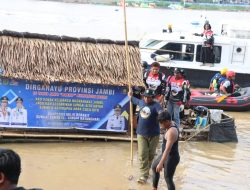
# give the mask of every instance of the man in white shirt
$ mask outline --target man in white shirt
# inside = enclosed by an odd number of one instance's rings
[[[8,106],[8,100],[9,100],[7,96],[2,96],[4,97],[1,97],[0,115],[0,126],[3,127],[8,127],[10,124],[10,118],[11,110]]]
[[[16,107],[11,110],[11,126],[14,127],[27,127],[27,110],[24,108],[23,103],[23,99],[20,97],[19,96],[16,100]]]
[[[124,116],[121,115],[121,104],[120,106],[119,104],[114,107],[114,115],[111,116],[108,120],[108,122],[106,128],[108,130],[120,131],[124,131],[125,129],[125,120]]]

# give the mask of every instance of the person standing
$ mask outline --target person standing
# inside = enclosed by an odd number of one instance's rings
[[[24,108],[23,103],[23,99],[21,97],[17,97],[19,98],[16,98],[16,107],[11,110],[11,126],[14,127],[27,127],[27,110]]]
[[[11,108],[8,107],[8,102],[9,100],[7,96],[4,96],[2,97],[1,98],[0,116],[0,126],[4,127],[8,127],[10,124],[11,112]]]
[[[166,131],[163,138],[162,151],[161,155],[156,159],[155,160],[152,165],[153,177],[153,190],[157,190],[158,184],[160,177],[160,173],[164,168],[164,177],[167,184],[168,190],[175,190],[175,185],[173,181],[173,177],[177,166],[180,160],[179,152],[178,147],[178,143],[179,131],[177,126],[171,119],[171,115],[166,111],[164,111],[159,114],[158,118],[159,124],[160,122],[160,127]]]
[[[159,142],[159,138],[160,132],[159,124],[157,120],[158,115],[161,110],[162,112],[162,108],[161,106],[158,102],[154,100],[155,93],[156,92],[150,89],[146,89],[143,95],[143,99],[141,100],[134,97],[132,97],[132,92],[130,91],[129,90],[128,95],[131,99],[132,103],[138,105],[139,107],[139,116],[137,130],[136,129],[137,134],[138,150],[138,154],[140,165],[140,176],[138,180],[137,181],[142,184],[146,183],[147,180],[149,176],[149,172],[156,150],[156,148]]]
[[[167,109],[169,113],[173,116],[174,120],[178,127],[180,127],[180,116],[179,114],[181,105],[185,105],[187,104],[190,97],[190,91],[189,87],[190,87],[189,81],[185,79],[184,70],[179,68],[175,68],[174,71],[174,76],[169,76],[166,83],[167,88],[166,89],[166,94],[165,96],[167,104]]]
[[[211,30],[211,26],[207,21],[204,25],[204,30],[202,34],[201,35],[203,38],[203,43],[201,51],[201,60],[203,64],[207,63],[211,63],[214,64],[214,57],[213,48],[214,40],[213,31]]]
[[[166,79],[165,74],[164,74],[159,71],[160,69],[160,64],[157,62],[153,62],[151,65],[151,66],[150,70],[145,72],[143,78],[144,83],[146,87],[147,88],[152,90],[155,91],[155,99],[159,101],[161,104],[163,103],[165,90],[166,84]]]

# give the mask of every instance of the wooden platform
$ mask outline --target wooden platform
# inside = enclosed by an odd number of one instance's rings
[[[128,133],[106,132],[102,132],[96,131],[98,132],[80,130],[78,129],[55,129],[57,130],[51,129],[29,129],[7,128],[0,128],[0,142],[55,142],[76,141],[96,140],[113,141],[131,141],[131,137]],[[136,136],[134,136],[134,141],[137,141]]]

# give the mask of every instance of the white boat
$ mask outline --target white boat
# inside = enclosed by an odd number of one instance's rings
[[[236,72],[236,83],[243,87],[249,87],[250,85],[250,29],[236,28],[230,27],[224,24],[220,35],[214,35],[214,45],[213,49],[215,58],[214,64],[201,64],[200,56],[203,39],[201,36],[195,36],[194,34],[185,32],[175,32],[171,33],[165,32],[147,35],[140,41],[141,57],[142,61],[146,61],[149,65],[156,60],[160,62],[162,72],[166,73],[167,75],[171,73],[172,68],[176,67],[185,69],[186,76],[190,81],[192,86],[197,87],[203,87],[208,88],[210,80],[214,74],[225,68]]]

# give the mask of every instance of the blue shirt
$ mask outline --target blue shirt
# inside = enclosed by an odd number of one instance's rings
[[[222,75],[219,73],[217,73],[211,78],[210,83],[210,84],[213,83],[214,78],[215,79],[219,79]]]
[[[148,104],[146,104],[144,100],[141,100],[134,97],[131,98],[133,104],[135,104],[139,106],[139,118],[137,128],[137,134],[148,137],[156,136],[160,134],[160,129],[158,119],[157,120],[158,114],[162,109],[161,105],[157,102],[153,101],[152,103]]]

